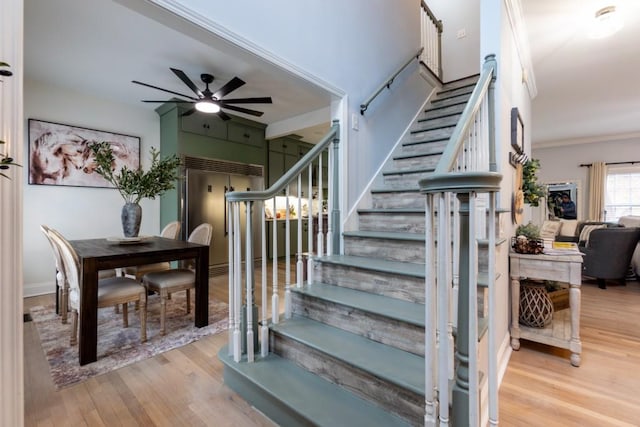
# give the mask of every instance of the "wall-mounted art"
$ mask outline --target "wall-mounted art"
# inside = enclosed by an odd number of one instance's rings
[[[29,156],[29,184],[44,185],[77,186],[100,187],[114,187],[94,171],[95,165],[89,146],[93,143],[106,141],[111,144],[115,160],[114,165],[116,172],[125,166],[130,169],[140,169],[140,138],[106,131],[85,128],[32,119],[28,120]]]
[[[528,156],[524,153],[524,126],[517,107],[511,108],[511,146],[515,152],[509,152],[509,163],[515,168],[518,164],[522,165],[528,160]]]
[[[524,126],[520,115],[517,107],[511,108],[511,145],[516,152],[516,153],[520,154],[524,153]]]

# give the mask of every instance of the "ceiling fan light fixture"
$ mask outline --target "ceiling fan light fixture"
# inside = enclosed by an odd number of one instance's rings
[[[616,6],[611,5],[598,10],[595,14],[595,20],[593,21],[593,25],[590,32],[590,37],[594,39],[599,39],[608,37],[619,31],[624,25],[619,13],[616,10]]]
[[[195,105],[196,110],[197,110],[204,113],[216,113],[220,112],[220,106],[217,104],[209,100],[204,100],[197,102]]]

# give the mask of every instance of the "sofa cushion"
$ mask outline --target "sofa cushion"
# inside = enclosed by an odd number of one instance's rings
[[[594,230],[598,229],[607,228],[607,224],[597,224],[593,225],[584,225],[580,233],[579,240],[580,242],[584,242],[584,246],[589,247],[588,242],[590,233]]]
[[[569,237],[573,237],[577,234],[576,233],[578,222],[578,220],[577,220],[560,219],[560,223],[562,224],[559,235],[562,236]]]
[[[545,220],[542,225],[540,229],[540,237],[543,239],[554,239],[559,233],[563,224],[559,221],[555,221]]]

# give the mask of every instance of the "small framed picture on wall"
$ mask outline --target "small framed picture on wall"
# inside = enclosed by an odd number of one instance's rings
[[[524,126],[520,115],[517,107],[513,107],[511,110],[511,144],[516,153],[520,154],[524,154]]]

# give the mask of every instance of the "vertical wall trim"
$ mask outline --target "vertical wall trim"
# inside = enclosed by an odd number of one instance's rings
[[[11,179],[0,178],[0,426],[24,426],[23,343],[23,294],[22,255],[23,251],[22,214],[22,190],[24,171],[20,168],[13,168],[5,172]],[[23,0],[3,0],[0,4],[0,60],[10,64],[13,76],[2,79],[0,86],[0,138],[7,142],[0,149],[15,158],[17,163],[25,165],[23,125]]]

